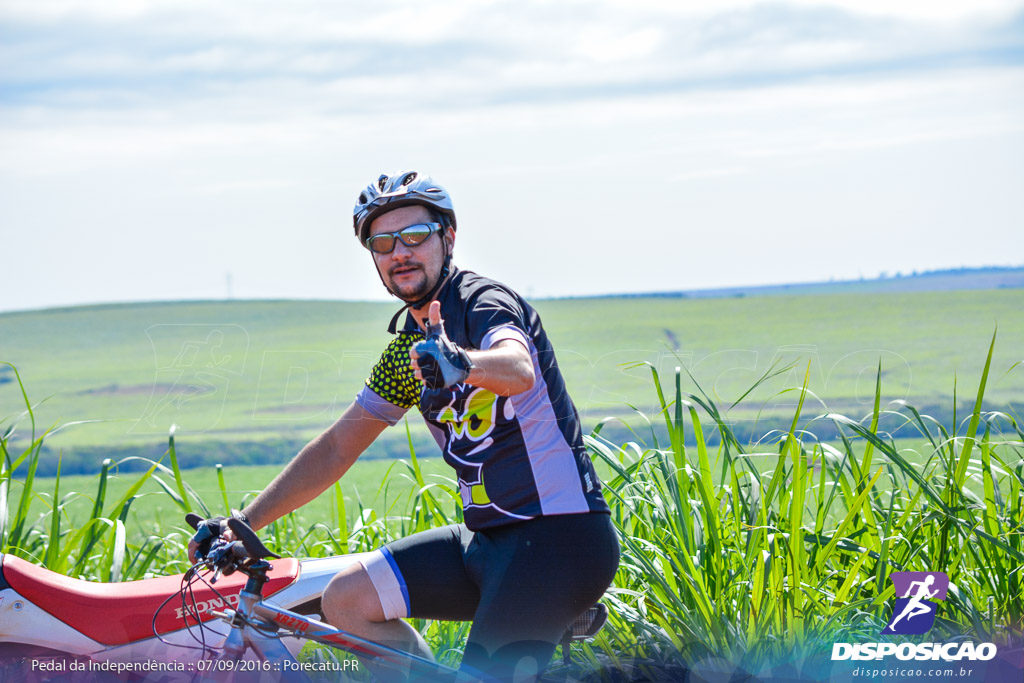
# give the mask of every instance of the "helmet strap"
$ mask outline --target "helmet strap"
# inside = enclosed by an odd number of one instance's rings
[[[442,240],[444,252],[444,261],[439,275],[436,282],[429,292],[419,299],[413,302],[408,302],[394,314],[389,324],[388,330],[390,334],[396,334],[398,319],[406,310],[419,308],[431,302],[442,286],[450,273],[451,254],[448,250],[447,243],[443,232],[439,235]],[[398,297],[386,284],[378,268],[378,275],[388,292],[394,296]]]

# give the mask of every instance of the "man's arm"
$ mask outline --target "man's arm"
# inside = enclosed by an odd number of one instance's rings
[[[533,363],[529,352],[523,344],[511,339],[505,339],[486,350],[475,350],[467,352],[474,366],[465,383],[484,388],[498,395],[507,396],[518,394],[529,390],[533,387],[535,379]]]
[[[284,469],[243,511],[254,529],[261,528],[311,501],[341,477],[362,453],[389,424],[374,417],[357,403],[353,403],[338,420],[301,450]]]

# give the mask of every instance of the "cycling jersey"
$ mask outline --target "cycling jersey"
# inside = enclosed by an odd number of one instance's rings
[[[542,516],[609,511],[600,491],[601,486],[584,446],[579,416],[568,395],[552,349],[536,311],[511,289],[488,278],[454,268],[451,276],[437,294],[446,333],[451,340],[463,348],[486,350],[502,340],[513,339],[524,345],[532,355],[534,388],[511,397],[498,396],[484,388],[463,384],[432,391],[416,379],[409,365],[409,347],[424,336],[410,314],[403,328],[386,349],[356,400],[372,415],[394,425],[410,407],[417,405],[443,452],[443,457],[457,472],[466,526],[473,530],[494,527]]]

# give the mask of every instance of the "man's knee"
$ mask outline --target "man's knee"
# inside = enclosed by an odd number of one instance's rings
[[[361,563],[355,562],[333,577],[323,592],[322,603],[325,619],[334,626],[350,630],[354,624],[369,622],[381,622],[386,620],[376,589],[367,572]]]

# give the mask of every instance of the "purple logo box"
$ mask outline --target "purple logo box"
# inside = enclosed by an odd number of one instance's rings
[[[928,632],[933,626],[938,605],[934,600],[945,600],[948,591],[949,581],[948,576],[941,572],[895,572],[889,575],[895,589],[896,598],[891,619],[881,634],[919,635]]]

